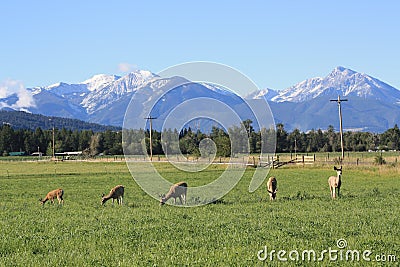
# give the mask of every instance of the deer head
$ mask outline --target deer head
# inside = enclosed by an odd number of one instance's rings
[[[164,194],[159,194],[160,202],[160,206],[164,205],[166,200],[165,201],[165,196],[167,195]]]
[[[339,178],[342,174],[342,166],[339,168],[338,169],[335,165],[334,167],[334,169],[337,173],[337,175]]]

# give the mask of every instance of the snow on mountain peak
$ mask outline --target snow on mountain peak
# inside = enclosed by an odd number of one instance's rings
[[[119,79],[120,77],[121,76],[111,75],[101,74],[97,74],[81,83],[79,84],[83,84],[87,85],[87,89],[90,91],[93,91],[107,84]]]
[[[245,96],[246,99],[260,99],[264,98],[268,101],[279,94],[278,91],[276,91],[272,89],[266,88],[267,89],[259,90],[255,91]]]
[[[377,79],[362,73],[359,73],[350,69],[339,66],[337,67],[324,78],[320,78],[320,77],[308,79],[284,90],[280,91],[278,95],[272,98],[272,101],[277,102],[300,102],[310,100],[319,96],[325,95],[330,96],[338,96],[336,95],[349,96],[353,95],[355,96],[367,98],[382,99],[388,100],[389,97],[394,102],[398,102],[400,98],[400,91],[385,83],[380,81]]]
[[[128,75],[138,77],[140,77],[145,80],[150,79],[158,75],[153,74],[151,71],[143,70],[137,70],[135,71],[134,71],[128,74]]]
[[[352,75],[352,74],[356,73],[356,72],[348,68],[342,67],[343,66],[338,66],[330,73],[333,74],[337,74]]]
[[[144,86],[150,81],[158,76],[149,71],[143,70],[137,70],[126,75],[121,77],[117,76],[101,76],[95,77],[94,81],[97,81],[97,83],[92,80],[92,84],[96,84],[97,86],[92,88],[91,92],[82,100],[81,105],[86,109],[88,113],[92,113],[116,101],[127,93],[131,93],[139,88]]]
[[[63,83],[61,82],[59,82],[45,87],[47,89],[45,90],[50,90],[57,87],[61,86]]]

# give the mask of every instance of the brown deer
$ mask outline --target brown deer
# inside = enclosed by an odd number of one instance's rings
[[[167,201],[171,198],[174,198],[174,204],[176,204],[176,198],[179,198],[182,205],[184,201],[186,205],[186,200],[187,188],[188,186],[186,182],[180,182],[171,186],[169,191],[166,195],[162,195],[161,194],[160,205],[164,205],[166,201]]]
[[[277,181],[275,177],[270,177],[267,183],[267,190],[269,194],[271,202],[272,201],[276,199],[276,194],[278,190],[277,187]]]
[[[42,205],[48,201],[49,199],[53,205],[54,203],[54,198],[57,198],[59,204],[64,204],[63,196],[64,192],[63,189],[59,188],[61,189],[56,189],[49,192],[47,194],[44,199],[39,199],[41,205]]]
[[[339,197],[339,195],[341,184],[342,167],[341,165],[340,169],[335,166],[334,165],[334,169],[337,173],[337,176],[331,176],[328,178],[328,182],[332,199],[334,199],[337,197]]]
[[[116,199],[118,204],[121,205],[122,205],[123,201],[124,191],[124,186],[120,185],[118,185],[111,189],[111,190],[109,194],[107,195],[102,194],[101,204],[104,205],[107,200],[112,199],[112,203],[114,204],[114,199]]]

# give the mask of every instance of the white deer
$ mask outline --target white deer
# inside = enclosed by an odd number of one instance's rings
[[[122,205],[124,193],[124,186],[120,185],[118,185],[111,189],[111,190],[109,194],[107,195],[102,195],[101,203],[102,205],[107,201],[110,199],[112,199],[112,203],[114,204],[114,199],[116,199],[118,204],[121,205]]]
[[[180,182],[171,186],[169,192],[165,195],[161,195],[160,204],[160,205],[164,205],[167,200],[171,198],[174,198],[174,204],[176,204],[176,198],[179,198],[182,205],[184,201],[186,205],[186,200],[187,188],[188,186],[186,182]]]
[[[64,192],[63,189],[59,188],[61,189],[56,189],[49,192],[47,194],[44,199],[39,199],[41,205],[42,205],[48,201],[49,199],[53,205],[54,203],[54,198],[57,198],[59,204],[64,204],[63,196]]]
[[[267,190],[269,194],[271,202],[272,201],[276,199],[276,194],[278,190],[277,187],[277,181],[275,177],[270,177],[267,183]]]
[[[332,199],[334,199],[337,197],[339,197],[339,195],[341,184],[342,166],[339,168],[338,169],[335,165],[333,169],[337,172],[337,176],[330,176],[328,180],[329,188],[330,186],[330,191]]]

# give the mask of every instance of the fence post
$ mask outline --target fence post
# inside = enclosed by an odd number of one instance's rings
[[[276,168],[275,167],[274,160],[274,156],[271,157],[272,159],[271,163],[272,161],[272,169]]]

